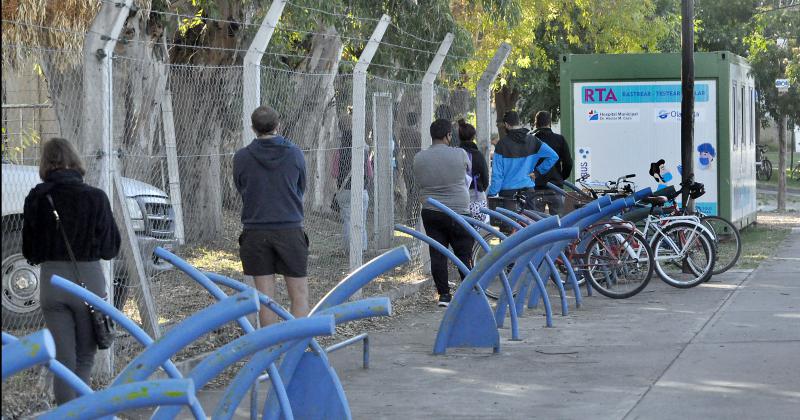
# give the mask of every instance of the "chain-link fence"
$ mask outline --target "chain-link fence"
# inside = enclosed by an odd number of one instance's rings
[[[129,53],[110,55],[113,166],[123,194],[111,196],[115,213],[127,212],[135,239],[122,245],[129,249],[113,262],[114,304],[145,328],[144,316],[150,316],[164,330],[213,302],[210,296],[192,281],[152,255],[156,245],[175,250],[196,267],[242,279],[238,253],[241,201],[232,178],[233,155],[242,145],[243,97],[243,66],[170,65],[165,54],[152,47],[122,49]],[[422,145],[421,109],[424,100],[422,85],[368,75],[366,89],[366,145],[363,194],[351,193],[353,86],[352,68],[335,69],[328,73],[299,72],[260,65],[260,102],[274,107],[282,117],[279,132],[303,150],[307,168],[304,227],[310,239],[309,286],[312,305],[350,272],[349,237],[364,234],[364,261],[403,244],[412,252],[412,262],[371,283],[363,292],[367,295],[382,294],[401,283],[424,279],[428,248],[392,229],[395,223],[417,227],[420,215],[420,203],[412,172],[413,158]],[[21,256],[22,213],[25,196],[40,181],[38,173],[39,144],[53,136],[63,137],[80,145],[84,105],[83,52],[2,44],[3,236],[2,329],[21,336],[45,326],[39,305],[39,271]],[[434,109],[449,109],[445,118],[475,120],[475,99],[467,89],[434,87]],[[239,334],[237,328],[226,328],[180,352],[179,360],[216,348]],[[142,349],[128,336],[114,343],[115,370]],[[351,200],[363,196],[365,232],[354,232],[350,224]],[[140,254],[143,264],[141,272],[129,260],[132,251]],[[288,305],[285,287],[278,281],[277,300]],[[148,298],[153,305],[145,311]]]

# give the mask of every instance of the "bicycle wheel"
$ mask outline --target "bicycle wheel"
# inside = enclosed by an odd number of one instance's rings
[[[762,170],[764,171],[763,180],[768,181],[771,179],[773,168],[771,163],[768,159],[764,159],[762,162]]]
[[[653,254],[643,235],[633,229],[622,227],[614,227],[601,232],[592,238],[587,248],[586,261],[587,259],[586,277],[594,289],[608,297],[618,299],[628,298],[635,295],[645,288],[650,280],[654,269]]]
[[[711,277],[716,256],[713,241],[700,225],[695,223],[673,223],[653,237],[651,245],[655,262],[655,271],[663,281],[674,287],[681,288],[689,288],[697,286]]]
[[[718,216],[702,216],[701,220],[714,234],[714,242],[716,254],[716,260],[712,271],[712,275],[717,275],[723,273],[736,265],[741,254],[742,247],[740,234],[737,228],[728,220]]]

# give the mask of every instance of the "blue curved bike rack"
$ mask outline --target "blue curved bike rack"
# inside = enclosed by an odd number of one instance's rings
[[[240,371],[226,391],[215,415],[225,417],[232,414],[251,385],[255,383],[266,367],[273,387],[265,404],[264,416],[292,418],[296,415],[302,418],[323,412],[332,413],[338,412],[346,418],[350,417],[349,408],[342,386],[323,349],[313,339],[305,340],[295,340],[289,345],[284,342],[278,350],[272,349],[256,354]],[[379,275],[410,260],[410,256],[403,246],[383,254],[369,262],[348,276],[328,293],[312,310],[310,316],[325,315],[334,315],[337,324],[366,317],[390,315],[391,309],[389,298],[373,298],[352,302],[346,302],[355,292]],[[214,282],[240,291],[256,289],[218,274],[200,272],[185,261],[164,249],[156,249],[156,255],[172,264],[198,282],[217,299],[224,298],[225,294]],[[268,297],[258,293],[260,302],[285,319],[293,319],[292,315]],[[268,369],[272,362],[282,353],[286,353],[280,369]],[[253,326],[242,317],[238,322],[246,332],[253,331]],[[257,407],[254,399],[251,403],[251,416],[257,416]],[[310,386],[321,388],[311,393],[304,391]],[[313,396],[316,402],[312,404],[303,401]],[[365,366],[368,361],[365,345]],[[304,351],[310,344],[312,352]]]
[[[194,384],[191,379],[164,379],[130,383],[111,387],[73,400],[43,414],[37,418],[44,420],[60,420],[65,419],[88,420],[112,415],[129,410],[155,406],[199,406],[199,402],[196,397]],[[193,413],[197,420],[205,419],[207,417]]]
[[[83,380],[61,363],[54,358],[47,363],[47,367],[51,372],[74,390],[79,397],[93,393],[93,391]],[[5,332],[2,332],[2,341],[3,345],[11,344],[20,340],[18,338]]]
[[[343,388],[334,370],[330,365],[325,351],[304,351],[308,346],[299,344],[287,352],[280,364],[280,373],[288,385],[287,390],[291,401],[302,401],[303,396],[314,395],[315,404],[293,404],[292,408],[302,418],[352,418]],[[410,255],[406,247],[398,247],[378,256],[350,274],[333,288],[309,312],[310,317],[343,304],[359,290],[380,275],[410,261]],[[271,393],[264,405],[264,419],[277,419],[279,412]]]
[[[148,334],[120,311],[100,297],[75,283],[60,276],[54,275],[51,280],[51,284],[56,287],[81,299],[101,312],[113,319],[116,324],[125,330],[144,347],[152,345],[154,341]],[[162,366],[166,373],[171,378],[181,378],[182,376],[175,365],[171,360],[166,360]]]
[[[536,278],[537,282],[537,286],[542,292],[545,309],[546,327],[553,327],[552,310],[550,300],[543,282],[537,273]],[[461,216],[467,221],[473,225],[483,230],[502,241],[508,237],[494,227],[485,222],[466,216]],[[503,327],[505,316],[504,310],[500,312],[500,301],[495,311],[495,316],[498,328]],[[532,264],[527,261],[527,268],[534,272]],[[516,284],[516,280],[509,280],[509,289],[512,284]],[[514,293],[503,290],[505,294]],[[485,290],[488,284],[484,285],[481,285]],[[505,271],[502,273],[509,278]],[[507,306],[508,299],[505,300]],[[516,312],[516,307],[513,308]],[[521,260],[524,260],[524,256]]]
[[[149,346],[129,363],[118,375],[113,382],[112,386],[144,380],[152,374],[163,363],[182,348],[194,341],[201,336],[233,320],[258,311],[259,304],[256,292],[248,291],[236,294],[195,313],[175,326],[158,341]]]
[[[512,261],[518,259],[522,254],[551,242],[577,236],[577,230],[559,229],[536,235],[543,227],[538,222],[516,233],[494,248],[479,261],[457,290],[441,321],[433,351],[434,354],[444,354],[447,348],[456,347],[491,347],[495,353],[500,351],[500,343],[495,318],[488,301],[478,283],[484,277],[494,278]]]
[[[56,350],[54,341],[51,334],[47,329],[43,329],[15,341],[2,347],[2,379],[12,376],[20,371],[39,365],[45,364],[54,359]]]
[[[464,216],[458,214],[451,209],[435,199],[428,197],[427,202],[443,212],[456,222],[460,226],[488,253],[491,248],[478,231],[474,228],[463,218]],[[519,335],[519,329],[517,313],[515,308],[511,305],[510,312],[512,336],[512,340],[516,341],[520,340]],[[505,271],[501,271],[499,276],[505,293],[511,295],[512,291],[510,287],[506,276]],[[484,291],[488,285],[481,285],[481,289]]]
[[[289,346],[272,347],[281,343],[323,335],[332,335],[335,331],[335,324],[333,316],[320,316],[316,317],[295,319],[250,332],[232,341],[210,354],[194,367],[187,377],[193,380],[197,388],[201,388],[229,366],[245,357],[264,350],[287,350]],[[179,413],[180,407],[161,408],[153,414],[152,420],[162,420],[175,418]],[[236,407],[219,407],[213,418],[225,417],[225,413],[233,414]],[[273,360],[281,355],[281,351],[272,351]]]

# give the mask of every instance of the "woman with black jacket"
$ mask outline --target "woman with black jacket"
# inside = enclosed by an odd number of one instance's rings
[[[83,285],[98,296],[107,296],[105,278],[99,259],[110,260],[117,256],[120,246],[120,236],[112,214],[108,198],[103,191],[85,184],[83,178],[86,170],[72,145],[65,139],[53,138],[43,145],[39,171],[40,178],[44,181],[31,190],[25,200],[22,243],[24,256],[33,265],[40,265],[41,274],[40,299],[46,325],[56,343],[56,358],[89,385],[97,347],[88,307],[81,299],[57,289],[51,285],[51,276],[57,275]],[[67,384],[56,378],[53,385],[56,402],[60,405],[76,397],[75,393]],[[53,211],[57,212],[77,263],[77,274]]]
[[[460,147],[464,149],[467,153],[471,163],[472,173],[468,174],[471,178],[469,189],[470,197],[470,212],[472,217],[479,220],[488,221],[488,216],[480,212],[480,209],[487,206],[486,190],[490,181],[488,173],[488,168],[484,156],[479,150],[474,140],[476,133],[475,127],[461,119],[458,122],[458,130],[460,141]]]

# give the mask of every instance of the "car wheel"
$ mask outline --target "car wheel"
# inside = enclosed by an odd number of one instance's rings
[[[30,265],[21,253],[21,231],[4,231],[2,246],[2,330],[26,328],[36,329],[43,325],[43,316],[41,310],[39,298],[40,280],[40,267]]]

